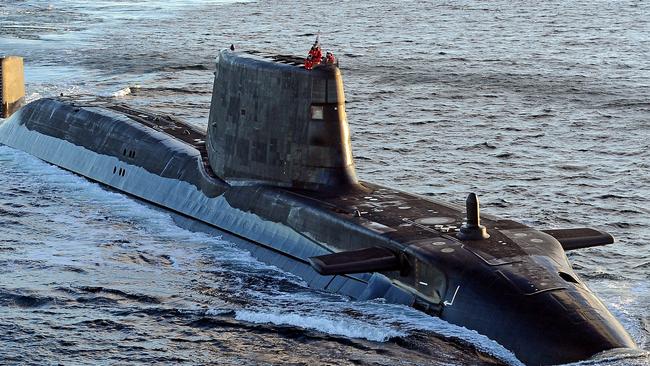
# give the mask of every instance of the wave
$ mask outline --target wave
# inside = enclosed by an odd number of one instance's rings
[[[0,304],[4,306],[13,307],[13,306],[23,308],[33,308],[45,306],[51,304],[56,300],[53,297],[27,293],[28,294],[21,293],[17,293],[6,291],[0,291]]]
[[[266,312],[243,310],[238,310],[234,319],[255,323],[282,325],[290,325],[302,328],[313,329],[330,334],[344,336],[352,338],[361,338],[373,341],[384,342],[391,338],[407,335],[406,333],[392,329],[387,329],[381,326],[372,326],[361,322],[355,321],[345,318],[340,318],[334,319],[321,316],[316,316],[293,313]]]

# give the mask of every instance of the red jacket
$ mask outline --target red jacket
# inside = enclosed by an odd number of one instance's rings
[[[314,64],[313,60],[309,57],[304,61],[304,68],[308,70],[311,70],[313,68]]]
[[[316,65],[320,64],[322,59],[322,51],[320,47],[316,47],[318,48],[313,48],[309,51],[309,55],[311,55],[313,60],[313,63]]]

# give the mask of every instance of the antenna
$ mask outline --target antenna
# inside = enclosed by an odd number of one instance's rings
[[[467,221],[460,229],[460,231],[457,235],[458,238],[462,240],[481,240],[489,238],[490,236],[484,226],[480,224],[480,204],[478,196],[474,193],[470,193],[468,196],[466,201]]]

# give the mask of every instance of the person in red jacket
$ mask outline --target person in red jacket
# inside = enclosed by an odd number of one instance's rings
[[[304,63],[304,68],[308,70],[310,70],[313,68],[314,64],[311,53],[305,60]]]
[[[322,59],[322,51],[320,46],[317,41],[309,52],[309,55],[313,57],[312,58],[314,65],[317,65],[321,63]]]
[[[311,70],[314,66],[319,65],[323,61],[323,57],[321,47],[317,36],[316,40],[308,53],[308,56],[304,63],[305,69]]]
[[[326,63],[329,64],[335,64],[338,62],[333,54],[333,53],[328,51],[326,54]]]

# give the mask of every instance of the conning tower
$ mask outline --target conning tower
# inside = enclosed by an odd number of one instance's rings
[[[208,154],[211,167],[218,176],[234,185],[253,183],[312,190],[339,189],[358,185],[351,150],[349,130],[346,116],[344,90],[340,70],[335,65],[323,65],[307,71],[296,62],[272,62],[258,54],[242,53],[223,50],[218,54],[208,129]]]

